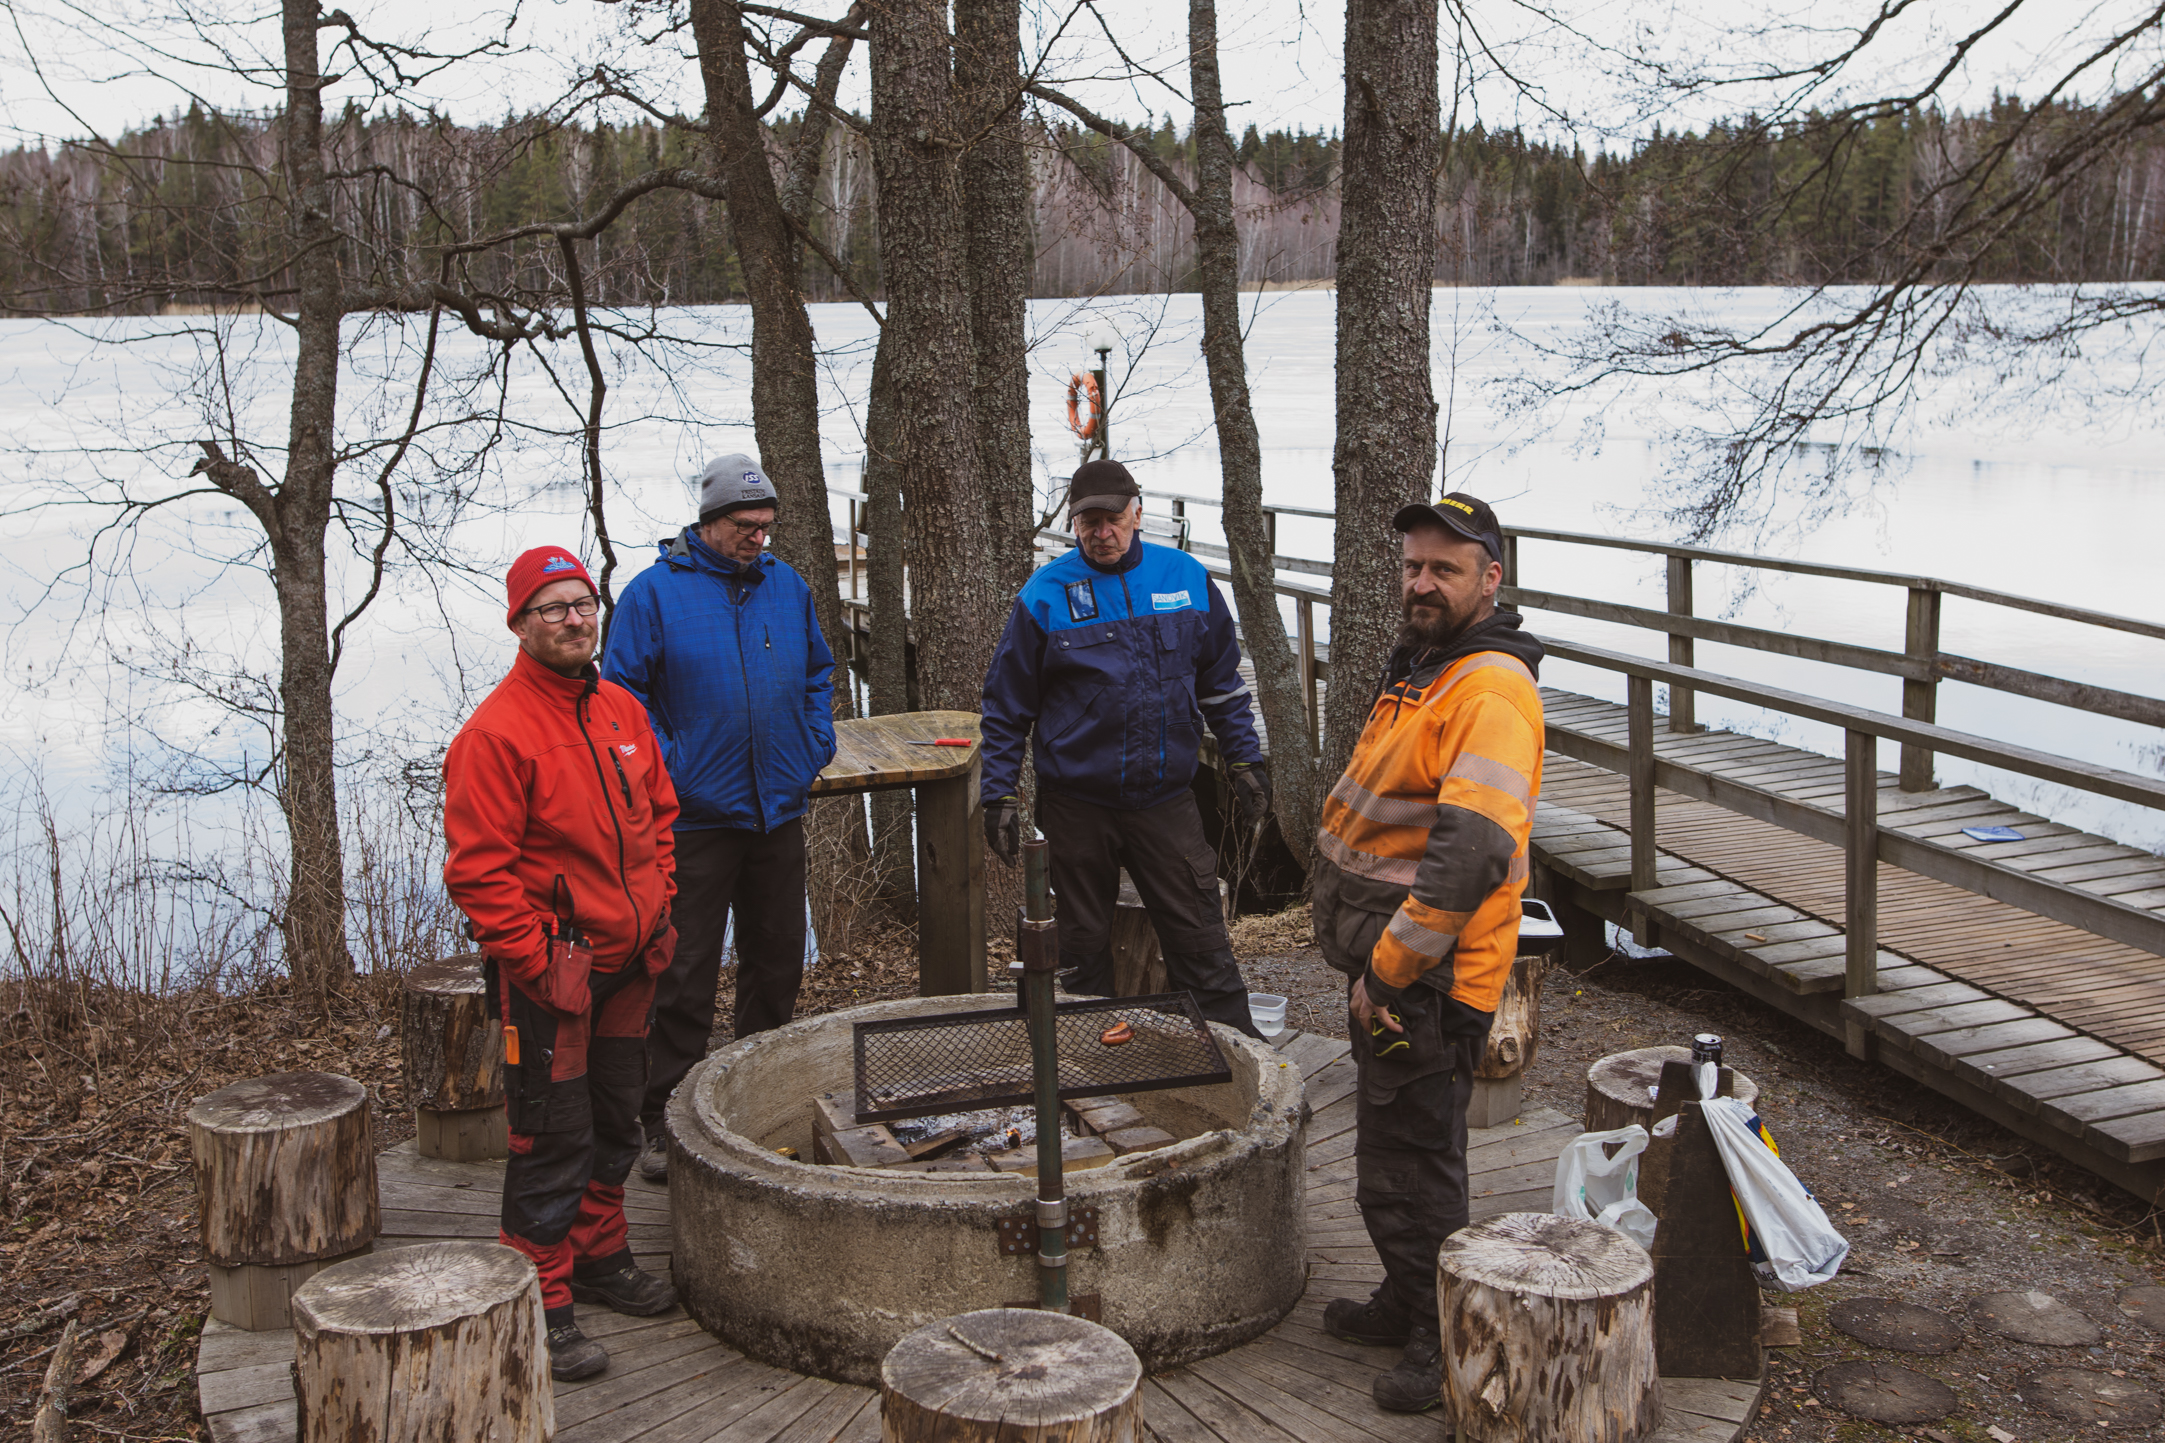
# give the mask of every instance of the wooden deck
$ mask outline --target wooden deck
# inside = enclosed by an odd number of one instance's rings
[[[1147,1379],[1143,1420],[1157,1443],[1434,1443],[1443,1433],[1437,1415],[1393,1415],[1375,1407],[1368,1392],[1373,1373],[1394,1361],[1393,1352],[1343,1343],[1321,1332],[1321,1310],[1332,1297],[1366,1297],[1382,1274],[1353,1202],[1353,1071],[1345,1042],[1291,1031],[1278,1038],[1282,1054],[1302,1069],[1314,1115],[1307,1135],[1309,1287],[1290,1315],[1266,1336],[1220,1357]],[[561,1443],[837,1443],[881,1436],[875,1393],[754,1363],[704,1332],[678,1310],[656,1319],[625,1319],[602,1309],[580,1309],[581,1326],[611,1349],[611,1367],[596,1380],[557,1386],[556,1409]],[[296,1436],[290,1331],[246,1333],[212,1321],[203,1332],[197,1368],[201,1407],[216,1443],[290,1443]],[[382,1154],[383,1248],[445,1238],[495,1236],[502,1164],[450,1164],[420,1158],[409,1143]],[[1529,1111],[1514,1125],[1474,1132],[1470,1152],[1473,1217],[1548,1208],[1555,1158],[1579,1121],[1545,1109]],[[1763,1381],[1664,1379],[1668,1417],[1649,1443],[1732,1443],[1756,1409]],[[634,1254],[649,1269],[666,1271],[670,1236],[668,1195],[632,1176],[628,1201]]]
[[[1535,836],[1535,858],[1574,901],[1837,1036],[1845,1020],[1864,1024],[1876,1041],[1878,1059],[2147,1198],[2158,1197],[2165,1178],[2165,957],[1883,861],[1879,866],[1879,995],[1844,1000],[1843,859],[1841,848],[1679,790],[1658,792],[1656,888],[1631,891],[1628,779],[1589,761],[1613,762],[1624,747],[1624,708],[1570,693],[1545,691],[1550,749]],[[1908,794],[1880,775],[1879,823],[1906,843],[2019,879],[2016,887],[2054,887],[2053,909],[2080,918],[2086,897],[2129,917],[2165,915],[2165,860],[2016,810],[1969,786]],[[1734,803],[1748,792],[1841,818],[1842,763],[1813,753],[1723,731],[1656,735],[1656,757],[1703,775],[1666,775]],[[1978,842],[1964,827],[2012,826],[2022,842]]]

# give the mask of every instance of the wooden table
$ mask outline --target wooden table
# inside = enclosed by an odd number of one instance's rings
[[[809,788],[814,797],[915,788],[920,996],[983,993],[986,989],[984,868],[980,801],[980,716],[959,710],[891,714],[837,722],[837,755]],[[910,742],[962,736],[974,742],[968,749],[917,746]]]

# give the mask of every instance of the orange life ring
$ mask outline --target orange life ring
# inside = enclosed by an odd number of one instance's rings
[[[1082,439],[1089,440],[1096,435],[1102,418],[1103,408],[1100,386],[1094,373],[1072,373],[1067,389],[1067,416],[1070,429]],[[1087,397],[1089,412],[1087,422],[1079,414],[1079,399]]]

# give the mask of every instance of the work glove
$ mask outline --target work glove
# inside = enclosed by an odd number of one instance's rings
[[[1251,828],[1259,826],[1270,813],[1272,798],[1271,785],[1267,769],[1262,763],[1232,764],[1231,777],[1234,802],[1242,824]]]
[[[987,846],[1003,864],[1012,865],[1018,860],[1021,838],[1019,797],[1003,796],[986,805],[983,810],[983,825]]]

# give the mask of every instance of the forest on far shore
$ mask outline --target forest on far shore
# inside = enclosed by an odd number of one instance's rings
[[[1872,284],[1916,264],[1918,248],[1953,226],[1975,227],[1989,201],[1948,182],[1999,146],[2011,190],[2051,159],[2057,135],[2096,124],[2094,107],[2057,105],[2040,121],[2008,96],[1979,113],[1898,110],[1861,127],[1819,124],[1815,116],[1775,128],[1747,118],[1700,133],[1656,129],[1628,151],[1582,149],[1477,124],[1446,136],[1436,212],[1438,284],[1535,285],[1578,279],[1621,285]],[[189,109],[123,134],[108,148],[17,149],[0,156],[0,300],[9,314],[143,310],[237,300],[275,278],[283,221],[276,119],[241,119]],[[656,123],[585,125],[515,115],[494,126],[462,126],[412,111],[370,116],[350,110],[327,126],[326,146],[339,157],[341,224],[417,257],[449,237],[482,235],[533,216],[569,217],[643,171],[696,164],[697,137]],[[1130,149],[1068,124],[1028,127],[1033,295],[1148,293],[1196,288],[1193,224],[1183,206]],[[1962,279],[1985,282],[2122,282],[2165,278],[2165,143],[2150,135],[2070,177],[2050,206],[2024,215],[1963,263]],[[1336,278],[1340,139],[1334,134],[1249,128],[1239,141],[1234,186],[1243,284],[1295,284]],[[727,303],[744,297],[722,203],[683,189],[652,192],[598,241],[588,286],[599,305]],[[801,279],[809,299],[883,298],[870,142],[846,124],[830,130],[810,227],[849,279],[810,253]],[[471,261],[477,284],[509,294],[545,287],[558,259],[554,244],[538,238]],[[1167,118],[1136,136],[1182,177],[1193,178],[1193,139]],[[200,291],[144,289],[142,276],[194,278]],[[788,148],[802,118],[786,117],[769,129],[777,155]],[[425,188],[384,183],[389,173],[430,178]]]

